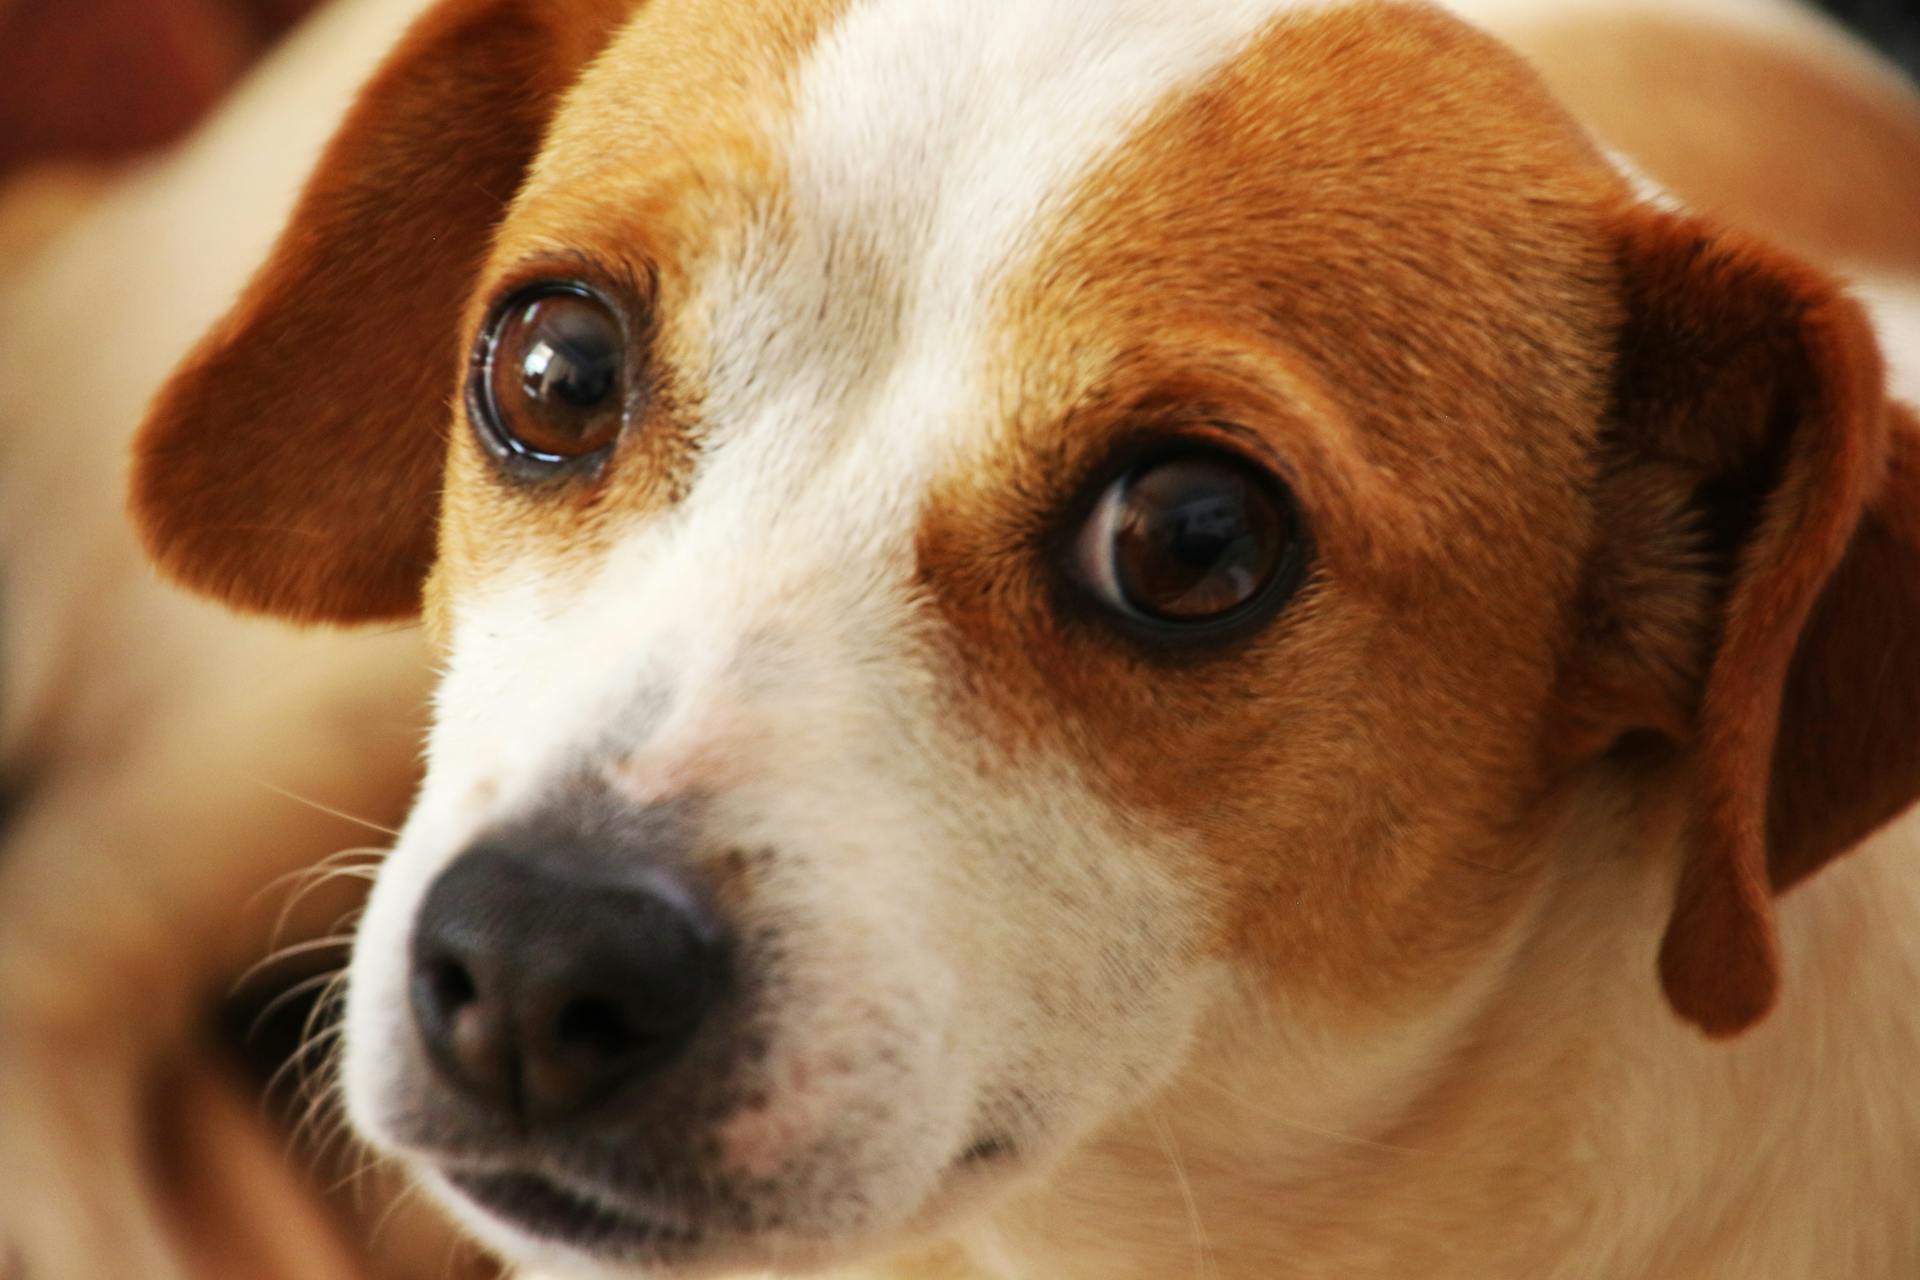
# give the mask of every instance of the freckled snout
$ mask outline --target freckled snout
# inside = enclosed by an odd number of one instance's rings
[[[516,839],[477,846],[455,859],[431,886],[418,913],[411,948],[410,996],[414,1020],[434,1071],[479,1107],[525,1132],[608,1108],[680,1057],[728,984],[728,948],[717,924],[673,871],[635,865],[630,852],[593,848],[577,840]]]

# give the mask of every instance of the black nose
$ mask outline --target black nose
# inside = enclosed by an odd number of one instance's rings
[[[462,855],[433,882],[417,917],[412,946],[411,1000],[415,1019],[435,1068],[480,1103],[531,1126],[588,1111],[628,1083],[659,1070],[679,1055],[720,993],[725,973],[725,948],[697,904],[664,872],[637,872],[611,856],[577,848],[509,845],[477,848]]]

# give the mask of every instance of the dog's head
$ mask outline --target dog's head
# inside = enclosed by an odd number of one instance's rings
[[[276,253],[231,316],[166,388],[138,445],[135,510],[157,558],[180,578],[226,600],[308,621],[360,621],[423,609],[446,654],[430,775],[377,889],[354,958],[346,1083],[359,1122],[510,1252],[681,1267],[833,1259],[926,1224],[1062,1152],[1149,1095],[1211,1021],[1250,1008],[1345,1056],[1361,1088],[1380,1045],[1439,1035],[1483,997],[1551,869],[1565,797],[1601,777],[1614,796],[1675,812],[1684,838],[1634,856],[1633,803],[1613,817],[1625,855],[1668,861],[1675,891],[1658,967],[1684,1018],[1730,1034],[1759,1018],[1775,996],[1771,897],[1883,822],[1919,790],[1912,441],[1894,428],[1861,312],[1812,270],[1690,218],[1640,203],[1509,52],[1429,7],[1391,2],[448,0],[428,14],[372,82],[323,161]]]

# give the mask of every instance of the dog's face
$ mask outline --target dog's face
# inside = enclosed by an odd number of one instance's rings
[[[1482,1001],[1550,860],[1553,798],[1605,746],[1710,720],[1715,608],[1749,588],[1696,540],[1699,489],[1783,442],[1726,415],[1644,446],[1620,418],[1682,418],[1665,356],[1625,369],[1622,334],[1660,325],[1710,284],[1677,262],[1696,233],[1655,223],[1510,54],[1430,9],[1399,4],[1046,2],[983,17],[964,3],[608,4],[528,6],[443,5],[381,75],[308,198],[342,211],[397,183],[385,266],[432,277],[337,353],[340,418],[359,468],[294,475],[280,501],[349,513],[337,565],[255,572],[203,541],[174,562],[244,601],[319,617],[386,613],[415,594],[425,529],[451,349],[468,351],[445,449],[427,612],[446,654],[425,788],[374,894],[354,957],[344,1080],[354,1116],[510,1254],[582,1267],[821,1264],[931,1226],[1113,1122],[1167,1081],[1204,1028],[1257,1011],[1355,1098],[1386,1091]],[[351,310],[390,305],[363,286],[262,284],[155,415],[141,503],[204,530],[222,480],[167,434],[260,370],[263,325],[326,337]],[[1798,593],[1785,607],[1786,650],[1859,515],[1858,482],[1819,471],[1787,505]],[[1685,990],[1691,940],[1752,942],[1765,1005],[1770,940],[1745,846],[1689,875],[1707,905],[1753,908],[1669,937],[1669,989]],[[1797,356],[1816,376],[1748,397],[1822,420],[1873,403],[1871,342],[1841,313],[1860,378]],[[547,86],[514,151],[468,117],[506,109],[454,82],[492,72]],[[429,214],[468,205],[462,146],[527,171],[502,219]],[[315,256],[313,212],[284,276],[359,270]],[[1744,989],[1688,1010],[1724,1028],[1753,1015]],[[417,117],[430,184],[391,151]],[[1821,495],[1844,481],[1853,506],[1828,520]],[[431,384],[427,403],[353,407]],[[1773,529],[1744,506],[1733,539]]]

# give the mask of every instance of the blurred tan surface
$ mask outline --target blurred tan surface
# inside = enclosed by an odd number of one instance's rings
[[[292,1133],[308,1095],[326,1092],[324,1053],[294,1067],[264,1107],[257,1073],[276,1064],[243,1034],[275,991],[338,966],[344,952],[328,939],[363,883],[351,876],[308,898],[275,930],[300,872],[347,848],[378,849],[405,810],[416,772],[425,670],[414,633],[301,633],[195,601],[155,581],[122,517],[125,442],[155,384],[225,304],[265,249],[320,143],[365,73],[415,7],[407,0],[343,0],[303,30],[185,147],[114,174],[72,166],[106,135],[74,130],[56,168],[38,165],[0,196],[0,787],[13,795],[0,846],[0,1255],[35,1280],[334,1280],[472,1275],[468,1253],[379,1174],[344,1182],[363,1162],[329,1114]],[[235,981],[277,942],[318,944],[308,956],[269,967],[232,1001]],[[18,24],[24,3],[76,13],[66,0],[15,0],[0,21]],[[203,82],[184,77],[172,102],[192,106]],[[111,145],[140,146],[153,135],[132,131]]]
[[[314,0],[0,0],[0,178],[29,164],[49,159],[106,159],[176,140],[202,117],[263,51],[318,2]]]

